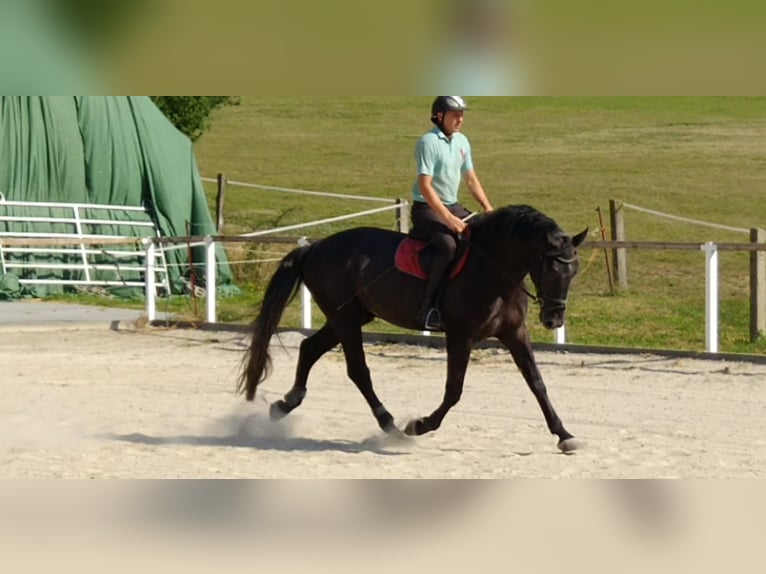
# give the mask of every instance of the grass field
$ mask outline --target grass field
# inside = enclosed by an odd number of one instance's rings
[[[671,214],[742,228],[766,227],[766,98],[470,98],[464,131],[471,139],[477,171],[495,206],[526,202],[553,217],[564,229],[576,233],[589,226],[594,240],[600,238],[597,208],[602,208],[608,226],[608,202],[612,198]],[[218,111],[209,130],[195,146],[201,173],[210,178],[223,171],[229,179],[261,184],[373,197],[408,198],[414,175],[413,149],[419,136],[429,128],[430,97],[242,97],[241,105]],[[581,249],[582,273],[574,282],[567,337],[572,343],[704,350],[704,255],[696,252],[630,251],[630,289],[617,294],[610,294],[603,252]],[[229,187],[226,199],[225,232],[230,234],[313,220],[373,208],[380,204],[313,198]],[[749,341],[748,254],[721,253],[721,351],[766,353],[766,343]],[[748,236],[662,219],[630,210],[627,214],[627,233],[630,240],[698,242],[746,242]],[[234,266],[247,295],[220,303],[223,317],[235,321],[251,320],[263,280],[270,272],[270,267]],[[365,224],[393,228],[394,215],[387,214],[311,230],[306,234],[317,238],[341,228]],[[551,341],[534,319],[530,322],[535,341]],[[229,251],[232,260],[251,259],[254,254]],[[275,257],[274,248],[262,246],[259,258]],[[298,321],[294,310],[284,319],[288,323]],[[208,189],[212,207],[216,190],[211,184]],[[475,206],[464,189],[465,204]]]

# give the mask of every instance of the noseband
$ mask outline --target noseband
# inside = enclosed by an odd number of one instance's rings
[[[540,306],[541,310],[564,311],[567,309],[567,299],[561,299],[547,296],[541,293],[534,295],[527,290],[526,288],[522,287],[523,290],[528,297],[536,304]]]

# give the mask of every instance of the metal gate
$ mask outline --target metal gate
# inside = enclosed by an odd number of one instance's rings
[[[160,236],[159,231],[145,207],[7,201],[0,193],[0,268],[3,274],[14,274],[22,285],[45,285],[146,288],[146,249],[143,239]],[[154,250],[154,281],[159,295],[170,292],[170,282],[164,250],[159,247]]]

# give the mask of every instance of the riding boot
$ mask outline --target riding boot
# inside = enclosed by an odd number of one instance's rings
[[[441,331],[443,328],[440,311],[435,302],[439,291],[442,285],[444,276],[451,261],[434,260],[426,285],[425,296],[423,300],[416,316],[418,323],[423,325],[424,330],[431,331]]]

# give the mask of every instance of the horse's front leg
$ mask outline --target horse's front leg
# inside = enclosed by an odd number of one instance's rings
[[[567,431],[552,405],[550,400],[541,374],[537,366],[526,326],[522,325],[521,327],[500,335],[497,337],[510,351],[515,362],[539,404],[541,408],[550,432],[559,437],[559,449],[565,453],[573,452],[579,446],[573,435]]]
[[[472,348],[472,344],[469,339],[461,337],[451,337],[447,335],[447,377],[443,402],[430,416],[410,421],[406,426],[405,433],[410,436],[420,436],[438,429],[449,410],[457,404],[461,398],[465,376]]]

